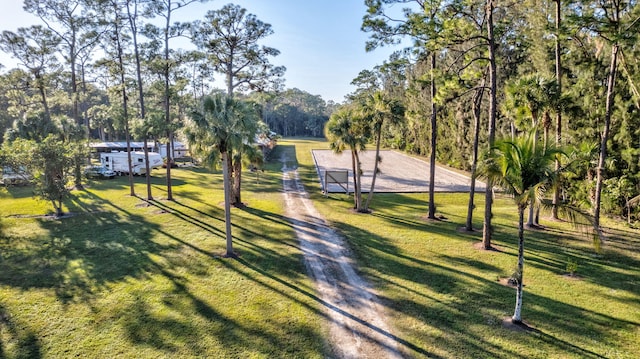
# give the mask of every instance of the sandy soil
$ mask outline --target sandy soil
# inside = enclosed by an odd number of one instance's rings
[[[379,172],[376,179],[375,192],[428,192],[429,180],[429,163],[396,151],[384,150],[379,152],[382,159],[379,165]],[[312,150],[313,157],[324,190],[325,171],[332,171],[341,170],[349,172],[349,187],[352,191],[352,170],[351,155],[349,150],[337,155],[330,150]],[[470,188],[471,178],[441,166],[436,166],[434,187],[436,192],[468,192]],[[373,172],[375,155],[375,150],[369,150],[360,153],[360,158],[362,165],[362,193],[369,192]],[[476,192],[483,192],[487,189],[485,183],[476,180]],[[338,184],[329,184],[329,192],[345,192]]]
[[[283,175],[284,196],[286,203],[286,213],[294,227],[302,249],[308,271],[315,281],[318,296],[328,319],[328,343],[332,351],[332,357],[343,358],[401,358],[396,341],[388,326],[384,309],[370,285],[356,272],[348,249],[343,238],[330,227],[314,207],[298,177],[295,163],[290,160],[290,154],[285,153],[281,158]]]

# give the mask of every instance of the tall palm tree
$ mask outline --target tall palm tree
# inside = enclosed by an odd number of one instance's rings
[[[361,186],[361,165],[359,155],[360,151],[364,150],[369,139],[370,135],[370,128],[361,114],[350,107],[346,106],[334,112],[325,126],[325,135],[330,143],[330,148],[336,153],[341,153],[348,148],[351,153],[354,188],[354,195],[355,209],[359,212],[364,212],[364,208],[362,203]]]
[[[370,122],[375,137],[376,145],[376,149],[374,167],[372,178],[371,187],[363,208],[364,212],[368,212],[369,206],[373,197],[376,179],[378,172],[378,166],[381,159],[379,155],[380,151],[383,123],[387,121],[392,124],[400,123],[404,118],[405,109],[402,103],[396,99],[390,97],[382,91],[377,91],[368,96],[364,105],[364,111],[365,115]]]
[[[192,123],[186,131],[188,141],[193,153],[202,158],[203,163],[214,168],[220,158],[222,162],[224,193],[226,245],[226,257],[235,257],[231,231],[230,202],[229,157],[230,149],[237,143],[242,141],[242,134],[245,123],[250,116],[247,116],[247,107],[245,103],[223,94],[219,94],[204,98],[200,109],[192,114]]]
[[[481,172],[484,177],[493,180],[494,184],[503,188],[507,193],[512,194],[518,209],[518,240],[517,289],[515,310],[512,318],[513,322],[518,323],[522,321],[521,317],[523,288],[522,281],[524,265],[524,211],[530,203],[539,202],[547,186],[551,184],[555,176],[555,159],[564,153],[555,147],[534,146],[534,139],[535,133],[530,133],[510,140],[497,140],[490,152],[484,167]]]

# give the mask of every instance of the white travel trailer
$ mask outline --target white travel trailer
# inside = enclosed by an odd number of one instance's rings
[[[173,143],[172,159],[174,160],[183,158],[188,155],[188,150],[184,143],[175,141]],[[156,150],[163,158],[167,158],[167,144],[156,142],[154,145]]]
[[[104,152],[100,154],[100,159],[101,165],[113,171],[118,175],[129,174],[128,157],[127,152]],[[135,151],[131,152],[132,166],[132,171],[134,175],[146,175],[145,156],[144,151]],[[163,160],[160,154],[153,152],[149,152],[149,169],[160,168],[163,164]]]

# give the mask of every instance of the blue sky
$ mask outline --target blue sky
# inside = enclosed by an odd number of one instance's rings
[[[364,49],[368,35],[360,30],[362,19],[366,11],[363,0],[236,0],[232,2],[245,8],[263,22],[271,24],[274,34],[264,39],[262,44],[279,49],[281,54],[270,61],[275,65],[284,65],[287,69],[285,76],[287,89],[295,87],[315,95],[320,95],[326,100],[342,102],[345,95],[355,90],[350,83],[361,70],[370,69],[386,60],[394,49],[387,47],[378,49],[368,53]],[[38,23],[38,19],[22,11],[22,0],[0,0],[2,7],[0,14],[0,30],[14,31],[18,28]],[[205,3],[194,3],[176,13],[176,21],[190,21],[204,18],[204,14],[209,10],[220,8],[230,2],[213,0]],[[4,54],[0,54],[0,63],[13,67],[13,63]],[[214,85],[223,89],[223,84],[219,82]]]

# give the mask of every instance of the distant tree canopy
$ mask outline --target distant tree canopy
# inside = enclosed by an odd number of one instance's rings
[[[301,136],[312,137],[323,137],[323,129],[331,114],[336,109],[337,105],[333,101],[326,102],[318,95],[314,95],[296,88],[292,88],[279,93],[254,93],[250,95],[250,98],[262,106],[262,116],[263,120],[270,128],[274,132],[285,137]]]

